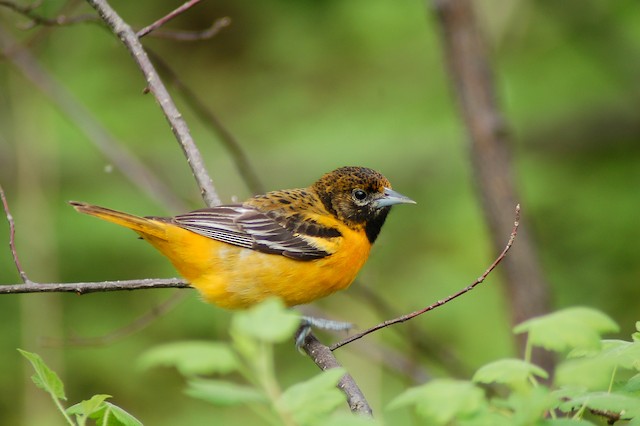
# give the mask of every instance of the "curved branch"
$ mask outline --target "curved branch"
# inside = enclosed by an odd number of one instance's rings
[[[210,178],[199,150],[195,144],[185,120],[177,108],[174,102],[150,61],[135,32],[111,7],[106,0],[87,0],[95,9],[114,34],[118,36],[132,56],[145,76],[149,89],[157,100],[176,138],[180,144],[191,168],[205,202],[209,207],[221,204],[219,197]]]
[[[470,291],[485,280],[487,277],[504,258],[514,243],[518,231],[520,218],[520,205],[518,204],[515,211],[515,219],[513,228],[508,241],[504,249],[492,264],[487,269],[484,273],[471,284],[456,293],[422,309],[401,316],[393,319],[387,320],[330,346],[330,350],[332,351],[346,345],[367,335],[376,331],[394,324],[401,323],[409,320],[441,306],[462,295]]]

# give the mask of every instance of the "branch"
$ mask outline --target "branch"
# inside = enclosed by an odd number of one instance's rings
[[[10,233],[10,237],[9,244],[13,259],[15,265],[17,269],[21,279],[24,284],[32,284],[23,268],[21,266],[17,252],[15,244],[15,224],[9,208],[7,200],[3,189],[0,184],[0,197],[2,201],[4,211],[9,225]]]
[[[168,14],[161,18],[156,21],[150,25],[138,31],[136,34],[138,38],[142,38],[150,33],[191,8],[203,0],[189,0],[181,6],[177,8]]]
[[[361,332],[332,345],[329,349],[332,351],[337,349],[376,331],[391,325],[404,322],[437,308],[466,293],[470,291],[483,282],[499,263],[504,259],[514,242],[518,232],[520,217],[520,205],[518,204],[515,211],[515,219],[512,231],[509,239],[505,247],[500,254],[484,273],[471,284],[456,293],[422,309],[413,312],[390,320],[385,321]]]
[[[199,150],[195,144],[185,120],[177,108],[166,88],[159,77],[134,31],[109,5],[106,0],[86,0],[92,5],[114,34],[118,36],[132,56],[145,76],[149,89],[157,100],[177,140],[180,144],[191,168],[205,202],[209,207],[221,204],[219,197],[210,178]]]
[[[452,85],[468,137],[470,157],[475,176],[473,180],[477,188],[494,247],[497,251],[502,245],[502,230],[509,226],[511,219],[509,209],[519,198],[513,176],[510,151],[512,144],[508,122],[501,110],[488,51],[474,8],[483,3],[470,0],[431,0],[434,7],[435,17],[442,33],[441,42]],[[548,288],[539,263],[533,240],[525,227],[519,238],[520,249],[506,260],[503,266],[506,290],[509,301],[511,323],[515,325],[525,320],[548,312],[549,304]],[[550,354],[534,354],[536,363],[550,370],[554,364]],[[526,345],[526,335],[515,337],[521,353]]]
[[[33,5],[23,6],[10,1],[0,0],[0,6],[13,10],[13,11],[26,17],[31,20],[33,25],[52,26],[65,26],[80,23],[100,23],[99,19],[93,15],[86,14],[70,17],[63,15],[59,15],[53,18],[48,18],[33,12],[41,4],[38,2]]]
[[[324,345],[310,332],[306,337],[302,347],[307,354],[316,364],[322,371],[330,369],[341,367],[341,365],[334,356],[330,348]],[[372,417],[372,410],[367,401],[364,395],[350,374],[346,373],[336,386],[346,394],[348,404],[352,412],[363,415],[368,417]]]
[[[196,41],[207,40],[214,37],[223,29],[227,27],[231,24],[231,19],[228,17],[221,17],[223,18],[216,19],[209,28],[201,31],[191,31],[169,30],[156,30],[152,33],[148,35],[151,37],[168,39],[176,41]]]
[[[144,279],[90,282],[64,283],[42,283],[30,282],[23,284],[0,285],[0,294],[42,293],[57,292],[64,292],[75,293],[79,295],[98,292],[124,291],[138,290],[156,288],[191,288],[189,284],[182,279],[176,278],[168,279]]]

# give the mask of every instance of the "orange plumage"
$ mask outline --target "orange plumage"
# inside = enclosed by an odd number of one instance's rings
[[[171,218],[141,217],[85,203],[71,202],[76,210],[132,229],[169,259],[181,275],[211,303],[227,308],[245,308],[272,296],[278,296],[289,306],[308,303],[349,286],[365,263],[392,204],[415,202],[392,190],[389,181],[381,174],[371,169],[359,167],[344,167],[328,173],[308,188],[276,191],[253,197],[241,204],[233,204],[198,210]]]

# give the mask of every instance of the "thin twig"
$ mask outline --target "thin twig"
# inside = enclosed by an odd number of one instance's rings
[[[504,258],[514,243],[518,230],[520,218],[520,205],[518,204],[515,211],[515,219],[513,228],[506,246],[500,254],[484,273],[471,284],[456,293],[422,309],[413,312],[393,319],[387,320],[330,346],[332,351],[361,338],[371,333],[394,324],[401,323],[409,320],[441,306],[462,295],[470,291],[485,280],[486,278]]]
[[[194,6],[203,0],[190,0],[185,3],[171,12],[156,21],[150,25],[138,31],[136,34],[138,38],[142,38],[181,14]]]
[[[351,411],[355,413],[370,417],[372,416],[372,410],[364,395],[350,374],[345,373],[337,385],[345,394]],[[305,351],[313,360],[320,369],[325,370],[342,367],[332,353],[330,348],[321,343],[311,332],[306,337],[302,347]]]
[[[147,327],[159,318],[167,313],[186,297],[188,293],[183,291],[178,290],[163,302],[153,307],[142,315],[125,326],[112,331],[105,335],[100,336],[88,337],[53,338],[47,337],[42,339],[42,344],[46,346],[61,346],[65,345],[79,347],[92,347],[110,345],[139,331]]]
[[[184,279],[172,278],[170,279],[144,279],[92,282],[60,283],[40,283],[30,282],[23,284],[0,285],[0,294],[42,293],[55,292],[68,292],[80,295],[97,292],[124,291],[164,288],[192,288]]]
[[[115,35],[117,35],[129,51],[143,73],[146,79],[148,87],[157,100],[169,124],[187,159],[205,202],[209,207],[221,204],[220,199],[205,166],[202,156],[191,135],[189,128],[174,102],[150,61],[136,34],[132,29],[111,7],[106,0],[86,0],[93,6]]]
[[[20,285],[21,286],[28,284],[32,284],[23,268],[21,266],[17,252],[15,244],[15,224],[11,213],[8,204],[4,191],[0,184],[0,198],[1,198],[4,210],[9,226],[10,234],[10,238],[9,242],[10,250],[12,254],[13,260],[18,272],[20,277],[24,284]]]
[[[149,34],[150,37],[168,39],[176,41],[182,41],[186,42],[207,40],[212,38],[218,34],[223,29],[227,27],[231,24],[231,19],[228,17],[221,17],[223,18],[216,19],[209,28],[201,31],[167,30],[156,30]]]
[[[26,17],[32,21],[33,26],[37,25],[48,26],[65,26],[80,23],[99,23],[101,22],[95,15],[84,14],[71,17],[63,15],[59,15],[53,18],[45,17],[34,12],[35,8],[40,4],[23,6],[13,2],[4,0],[0,0],[0,6],[13,10],[13,11]]]

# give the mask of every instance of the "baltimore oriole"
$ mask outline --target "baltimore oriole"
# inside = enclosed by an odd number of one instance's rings
[[[326,174],[308,188],[274,191],[253,197],[241,204],[232,204],[202,209],[173,217],[141,217],[101,207],[78,202],[70,202],[76,210],[132,229],[169,259],[181,275],[200,292],[206,301],[227,308],[246,308],[271,296],[278,296],[289,306],[308,303],[349,286],[369,256],[371,246],[377,237],[392,205],[415,201],[392,190],[389,181],[381,174],[369,168],[357,167],[343,167]]]

